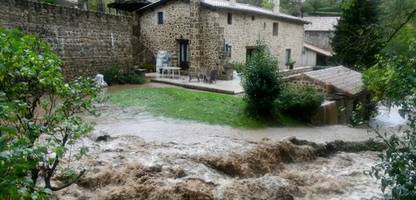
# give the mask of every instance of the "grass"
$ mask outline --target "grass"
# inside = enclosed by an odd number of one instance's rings
[[[251,118],[244,113],[245,103],[241,97],[207,92],[199,92],[175,88],[135,88],[116,92],[110,95],[110,100],[113,104],[124,107],[139,107],[143,108],[147,111],[159,115],[175,118],[198,121],[212,124],[227,125],[234,127],[253,128],[259,128],[271,126],[299,126],[299,122],[281,114],[278,115],[276,120],[268,121],[262,121]]]

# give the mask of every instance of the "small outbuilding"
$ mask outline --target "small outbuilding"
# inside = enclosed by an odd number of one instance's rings
[[[368,119],[368,110],[369,96],[362,80],[362,75],[361,73],[342,66],[337,66],[313,71],[305,72],[288,78],[290,82],[297,84],[311,86],[323,92],[325,95],[327,101],[333,101],[336,105],[336,111],[324,111],[332,113],[336,112],[336,119],[325,119],[325,121],[331,121],[331,124],[340,123],[347,123],[351,122],[354,113],[359,116],[364,119]]]

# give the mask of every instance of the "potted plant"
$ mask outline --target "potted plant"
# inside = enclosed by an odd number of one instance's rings
[[[297,61],[294,61],[290,59],[287,64],[288,67],[291,71],[293,69],[296,62]]]

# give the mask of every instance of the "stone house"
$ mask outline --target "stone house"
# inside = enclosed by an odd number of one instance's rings
[[[327,66],[329,59],[332,55],[332,48],[330,43],[332,38],[335,31],[335,27],[338,23],[340,17],[328,16],[312,16],[310,17],[305,17],[302,19],[309,21],[310,24],[305,25],[305,41],[303,53],[302,65],[313,66]]]
[[[228,1],[222,0],[162,0],[150,4],[136,11],[138,15],[138,37],[141,44],[139,55],[148,52],[154,57],[159,50],[166,50],[172,55],[172,65],[180,67],[184,70],[190,69],[216,69],[222,72],[226,63],[245,63],[247,59],[255,49],[258,41],[263,41],[269,48],[272,54],[279,58],[279,67],[283,69],[290,60],[296,61],[296,65],[300,65],[304,38],[304,25],[307,21],[296,17],[284,14],[279,12],[279,1],[274,1],[275,7],[273,11],[245,4],[238,3],[233,0]]]

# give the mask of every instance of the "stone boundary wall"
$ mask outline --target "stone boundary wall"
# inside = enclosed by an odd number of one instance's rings
[[[73,79],[81,75],[87,75],[92,76],[98,72],[102,72],[107,67],[114,65],[122,67],[130,66],[136,63],[135,60],[133,47],[138,44],[137,39],[133,33],[133,28],[135,21],[134,16],[126,14],[120,15],[111,15],[71,8],[63,7],[23,0],[0,0],[0,27],[11,28],[19,28],[25,32],[34,34],[41,38],[50,44],[53,50],[59,54],[64,62],[63,70],[66,78]]]
[[[284,77],[286,77],[294,75],[303,73],[311,71],[313,71],[313,67],[311,66],[307,66],[303,67],[294,67],[296,68],[289,70],[291,69],[286,69],[280,70],[280,74]]]

